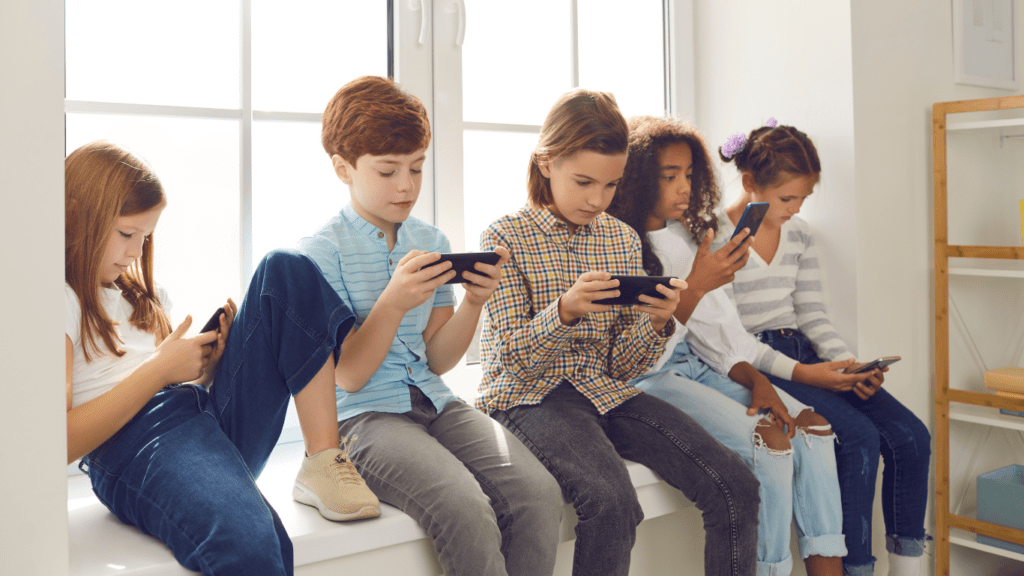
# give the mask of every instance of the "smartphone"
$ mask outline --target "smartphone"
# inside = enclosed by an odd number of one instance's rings
[[[748,203],[733,233],[732,238],[734,238],[739,232],[745,228],[750,228],[749,236],[754,236],[769,208],[769,203],[765,202],[757,202],[755,203]]]
[[[500,259],[500,255],[495,252],[473,252],[469,253],[460,253],[442,254],[439,260],[430,266],[435,266],[443,262],[449,261],[453,264],[450,270],[455,270],[457,275],[453,278],[445,283],[447,284],[468,283],[470,282],[461,275],[465,271],[479,273],[474,267],[475,262],[483,262],[490,265],[494,265],[498,263]]]
[[[884,368],[899,361],[902,358],[898,356],[891,356],[889,357],[884,357],[876,359],[866,363],[854,371],[853,373],[860,373],[869,372],[878,369]]]
[[[664,295],[657,291],[656,286],[660,284],[671,288],[671,280],[675,277],[660,276],[662,277],[623,275],[613,275],[610,279],[620,280],[617,289],[621,292],[618,297],[595,300],[594,304],[628,306],[641,303],[638,297],[642,294],[664,299]]]
[[[219,330],[219,318],[222,313],[224,313],[224,308],[222,307],[217,309],[210,319],[206,323],[200,331],[200,334],[213,330]]]

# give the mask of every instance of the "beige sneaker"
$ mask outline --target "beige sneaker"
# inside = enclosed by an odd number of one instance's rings
[[[345,449],[328,449],[304,458],[293,487],[293,500],[317,508],[321,515],[329,520],[344,521],[377,517],[381,514],[379,501],[358,473],[348,455],[348,438],[344,442]]]

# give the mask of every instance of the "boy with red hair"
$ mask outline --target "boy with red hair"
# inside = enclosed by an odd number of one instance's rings
[[[558,484],[520,441],[479,411],[457,398],[439,377],[457,364],[469,345],[485,302],[498,286],[509,252],[499,246],[500,261],[494,266],[477,262],[474,272],[464,272],[466,295],[457,311],[450,281],[455,275],[449,262],[438,263],[441,253],[451,252],[448,240],[439,229],[409,215],[419,195],[431,128],[422,102],[387,79],[366,76],[344,85],[329,103],[323,117],[322,142],[338,178],[349,187],[351,202],[312,236],[300,240],[300,250],[316,262],[330,285],[356,315],[355,326],[342,344],[335,372],[338,420],[341,435],[355,441],[349,454],[367,483],[380,498],[414,517],[433,539],[446,574],[542,576],[553,571],[563,501]],[[321,508],[314,490],[304,484],[307,465],[296,480],[295,499]]]

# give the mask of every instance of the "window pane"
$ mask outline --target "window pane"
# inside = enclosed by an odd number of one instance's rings
[[[175,2],[143,2],[128,0],[66,1],[66,94],[68,99],[131,103],[228,108],[239,108],[239,3],[196,0],[179,0]]]
[[[516,211],[526,204],[527,196],[526,182],[529,158],[538,141],[539,134],[468,130],[464,132],[465,184],[464,202],[465,206],[466,250],[471,251],[479,250],[480,235],[494,220]]]
[[[320,145],[321,124],[284,122],[255,122],[253,130],[253,182],[252,221],[254,266],[271,249],[294,246],[297,240],[314,232],[349,202],[349,191],[334,173],[330,159]]]
[[[256,110],[275,111],[322,112],[331,96],[345,83],[361,75],[387,76],[387,16],[386,1],[324,0],[297,2],[254,0],[252,9],[253,105]]]
[[[105,139],[126,147],[150,162],[163,184],[168,202],[154,234],[155,261],[154,266],[155,280],[166,288],[173,303],[171,315],[175,325],[191,313],[197,330],[229,296],[240,304],[240,284],[238,122],[233,120],[214,120],[78,114],[67,114],[67,153],[92,140]]]
[[[612,92],[625,116],[644,114],[665,115],[663,16],[662,0],[633,0],[627,4],[617,0],[578,0],[580,86],[587,88]]]
[[[462,54],[463,62],[463,104],[465,121],[540,125],[559,95],[571,89],[570,9],[568,1],[524,0],[512,4],[490,0],[466,0],[467,24]]]

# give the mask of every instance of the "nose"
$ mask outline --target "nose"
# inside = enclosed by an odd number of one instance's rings
[[[130,241],[126,250],[126,255],[134,260],[140,258],[142,255],[145,240],[144,236],[139,238],[141,239]]]
[[[411,171],[403,171],[402,175],[398,178],[398,189],[403,192],[408,191],[413,189],[413,176]]]

